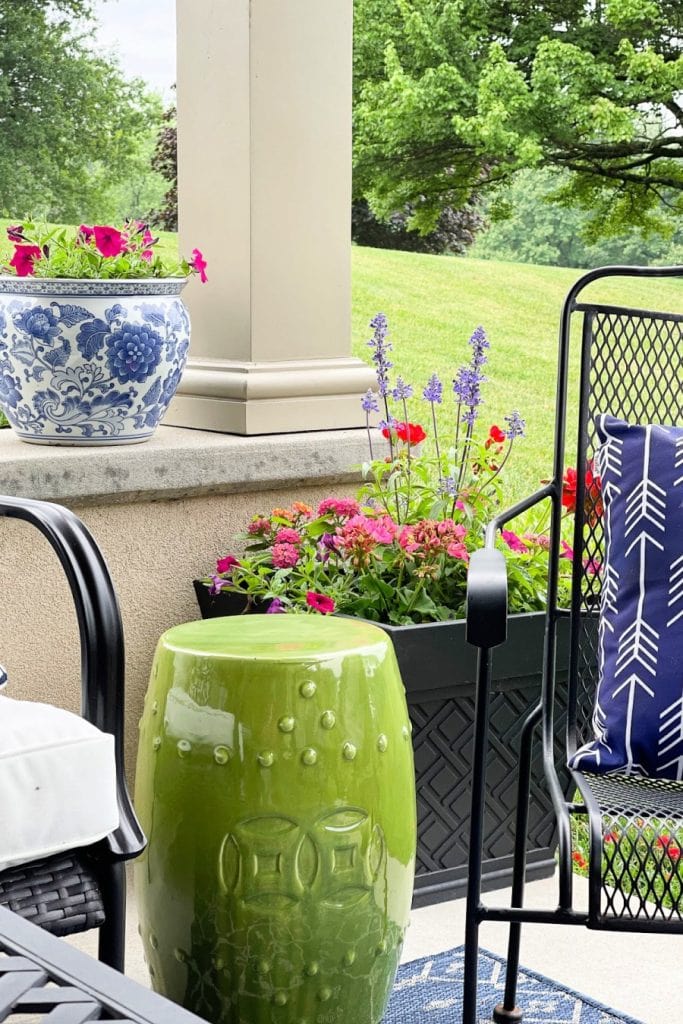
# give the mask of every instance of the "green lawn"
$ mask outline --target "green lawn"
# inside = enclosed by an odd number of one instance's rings
[[[508,478],[513,496],[528,494],[550,470],[554,411],[557,341],[560,308],[566,292],[582,271],[569,269],[417,254],[353,247],[353,354],[368,359],[365,343],[372,333],[367,324],[378,310],[388,316],[396,368],[420,392],[430,373],[436,371],[448,383],[468,354],[467,340],[478,323],[486,328],[491,344],[482,426],[502,422],[503,415],[516,406],[527,421],[527,438],[520,443]],[[683,312],[683,282],[629,281],[606,284],[596,283],[584,296],[607,302]],[[424,416],[425,403],[412,402],[411,415]],[[447,398],[442,413],[446,420]]]
[[[581,272],[571,269],[415,254],[353,247],[353,353],[369,361],[370,354],[365,343],[372,334],[367,324],[378,311],[384,312],[389,320],[395,367],[420,393],[429,375],[436,370],[447,385],[442,417],[445,432],[453,418],[449,387],[458,366],[468,357],[467,339],[479,323],[487,330],[491,343],[482,427],[499,422],[514,407],[527,419],[527,438],[520,442],[508,478],[512,496],[521,496],[537,486],[538,481],[550,472],[554,406],[558,320],[563,297]],[[627,281],[608,285],[596,284],[585,294],[605,301],[683,312],[683,282],[631,282]],[[160,248],[170,256],[176,255],[176,235],[162,232]],[[5,239],[6,221],[0,221],[0,262],[12,249]],[[411,404],[410,417],[422,422],[427,408],[416,399]]]

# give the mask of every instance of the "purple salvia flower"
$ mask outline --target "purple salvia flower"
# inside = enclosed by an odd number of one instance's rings
[[[379,405],[375,393],[369,388],[368,390],[361,400],[362,409],[368,414],[379,411]]]
[[[393,363],[388,360],[387,354],[393,346],[386,340],[388,331],[388,321],[384,314],[378,313],[369,324],[374,330],[373,338],[366,344],[373,350],[372,361],[374,361],[379,395],[385,399],[389,391],[388,371],[393,367]]]
[[[423,390],[423,398],[433,404],[442,404],[442,398],[443,386],[436,372],[429,379],[427,385]]]
[[[457,493],[457,483],[454,475],[449,475],[444,477],[441,483],[441,492],[452,497]]]
[[[406,384],[401,376],[399,376],[396,381],[396,385],[392,392],[392,397],[397,401],[403,401],[413,397],[413,389],[412,385]]]
[[[523,437],[525,431],[526,423],[517,410],[513,410],[509,416],[505,416],[505,420],[508,426],[505,432],[507,438],[511,440],[517,437]]]
[[[283,603],[279,598],[275,597],[271,601],[269,606],[265,614],[278,614],[284,612],[284,607]]]
[[[469,344],[472,348],[473,352],[472,357],[472,364],[473,368],[478,369],[487,362],[486,349],[490,348],[490,344],[483,326],[478,326],[469,339]]]

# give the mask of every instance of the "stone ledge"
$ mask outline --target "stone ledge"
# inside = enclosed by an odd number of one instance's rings
[[[10,429],[0,431],[0,492],[8,495],[57,501],[69,505],[100,505],[198,495],[260,491],[309,483],[332,485],[359,480],[358,465],[369,457],[365,430],[342,430],[244,437],[162,425],[151,440],[137,445],[84,448],[34,445],[18,440]]]

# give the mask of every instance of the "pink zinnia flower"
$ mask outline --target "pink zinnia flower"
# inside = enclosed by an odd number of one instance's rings
[[[514,531],[502,530],[501,535],[508,548],[514,552],[520,553],[524,553],[528,550],[527,546],[524,542]]]
[[[306,603],[314,610],[322,614],[328,614],[334,612],[335,608],[335,604],[334,600],[327,596],[309,590],[306,595]]]
[[[240,565],[238,559],[230,555],[217,560],[216,567],[218,573],[225,573],[231,570],[231,569]]]
[[[461,560],[465,562],[469,562],[469,554],[466,547],[462,542],[455,541],[448,546],[447,551],[448,555],[453,558]]]
[[[354,517],[358,515],[360,511],[360,507],[358,503],[355,499],[347,498],[326,498],[318,505],[317,515],[320,517],[326,515],[333,515],[341,519]]]
[[[199,275],[201,283],[205,283],[208,279],[206,273],[207,262],[199,249],[196,248],[192,250],[192,258],[190,261],[190,267]]]
[[[35,271],[35,262],[43,257],[39,246],[30,244],[17,244],[12,258],[9,263],[16,271],[18,277],[34,276]]]
[[[284,543],[288,544],[297,545],[301,543],[301,536],[299,532],[292,528],[284,527],[277,531],[275,538],[275,542],[280,544]]]
[[[110,226],[101,226],[95,225],[94,230],[95,241],[96,247],[103,257],[116,257],[126,250],[126,241],[122,233],[116,229]]]
[[[287,543],[275,543],[272,549],[272,563],[275,568],[290,568],[296,565],[299,560],[299,552],[294,545]]]

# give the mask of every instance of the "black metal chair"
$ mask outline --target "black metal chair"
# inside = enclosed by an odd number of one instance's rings
[[[657,779],[594,775],[566,769],[567,760],[580,745],[593,737],[592,716],[598,679],[598,629],[600,577],[583,564],[601,555],[603,543],[603,522],[590,503],[596,499],[586,492],[583,468],[592,456],[595,436],[594,417],[604,411],[630,422],[683,423],[683,315],[579,302],[579,295],[589,283],[607,277],[682,278],[683,267],[659,268],[607,267],[583,275],[569,292],[561,315],[553,480],[488,525],[484,548],[472,555],[468,583],[467,637],[479,649],[466,926],[464,1024],[475,1024],[479,927],[485,921],[510,922],[505,996],[492,1015],[497,1022],[521,1020],[522,1010],[515,1005],[522,922],[567,924],[622,931],[683,933],[683,897],[673,895],[662,873],[668,904],[645,877],[645,868],[664,871],[664,859],[655,850],[657,830],[648,826],[648,821],[666,822],[672,829],[683,827],[683,784]],[[520,748],[515,850],[511,906],[484,906],[481,899],[481,868],[488,713],[493,649],[506,640],[507,588],[504,556],[495,547],[497,530],[544,499],[551,502],[552,512],[542,698],[525,720]],[[556,910],[524,908],[525,862],[532,744],[540,731],[546,785],[551,795],[557,823],[559,900]],[[571,344],[580,346],[580,369],[577,447],[568,461],[578,467],[571,607],[557,608],[563,481]],[[589,831],[589,895],[587,911],[576,909],[573,898],[572,820],[586,820]],[[566,695],[556,685],[556,636],[559,621],[568,615],[570,636],[569,681]],[[614,827],[634,838],[641,850],[640,877],[632,866],[626,873],[613,843],[603,841]],[[554,740],[558,717],[567,713],[566,748],[558,753]]]
[[[54,549],[65,573],[76,607],[81,643],[81,715],[101,730],[113,735],[115,742],[119,823],[117,830],[97,844],[0,871],[0,904],[59,936],[99,927],[99,959],[122,972],[124,964],[125,886],[124,862],[143,851],[146,841],[135,815],[126,786],[123,755],[124,648],[122,624],[111,578],[102,554],[82,522],[69,510],[52,503],[0,496],[0,516],[22,520],[39,529]]]

